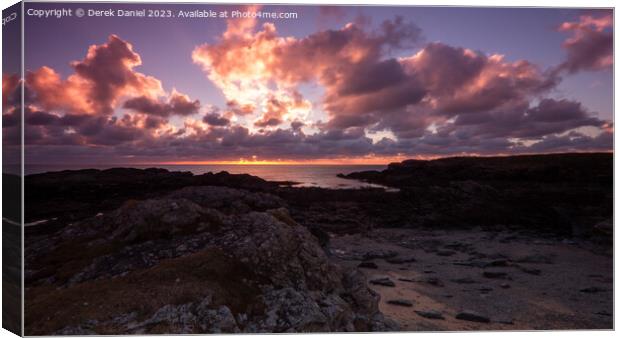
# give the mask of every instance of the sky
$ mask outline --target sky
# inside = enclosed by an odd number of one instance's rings
[[[276,6],[97,4],[57,4],[29,3],[25,9],[144,9],[163,10],[164,18],[108,17],[25,17],[25,80],[12,73],[3,73],[3,124],[5,144],[17,132],[19,104],[16,98],[20,84],[25,85],[25,161],[38,164],[153,163],[383,163],[410,158],[430,158],[460,155],[494,155],[613,150],[613,26],[611,10],[519,8]],[[180,15],[195,10],[228,11],[229,18],[184,18]],[[295,18],[231,18],[232,11],[286,14]]]

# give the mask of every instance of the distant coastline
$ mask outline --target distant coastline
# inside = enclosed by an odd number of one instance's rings
[[[282,185],[298,187],[311,187],[335,189],[383,188],[382,185],[369,183],[361,181],[349,180],[338,177],[339,174],[347,175],[355,172],[373,170],[385,170],[388,165],[271,165],[238,164],[234,165],[118,165],[69,166],[65,165],[31,165],[26,167],[26,175],[67,170],[96,169],[101,170],[116,168],[134,168],[138,169],[159,168],[173,171],[190,172],[196,176],[210,172],[214,173],[225,172],[232,174],[247,174],[259,177],[268,181],[282,183]]]

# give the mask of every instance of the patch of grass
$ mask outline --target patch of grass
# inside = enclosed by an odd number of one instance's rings
[[[257,286],[249,282],[258,280],[245,265],[229,257],[219,249],[208,249],[191,255],[163,261],[158,265],[148,269],[132,272],[122,277],[89,281],[64,289],[57,289],[52,286],[38,286],[26,290],[26,301],[25,326],[27,335],[48,335],[67,326],[76,326],[87,320],[107,321],[121,314],[136,312],[140,321],[146,319],[158,309],[167,304],[181,304],[199,300],[212,294],[214,306],[225,304],[230,307],[232,312],[262,313],[263,305],[257,300],[260,292]],[[104,334],[124,333],[124,328],[100,326],[94,329],[99,333]]]
[[[119,251],[125,245],[117,241],[111,241],[100,244],[92,245],[88,245],[88,240],[82,238],[65,242],[60,245],[48,255],[43,258],[38,266],[48,272],[53,272],[55,277],[59,282],[64,283],[73,276],[81,271],[91,263],[94,258],[106,255]]]

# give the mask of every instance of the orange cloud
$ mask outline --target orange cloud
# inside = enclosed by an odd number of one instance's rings
[[[48,67],[44,66],[35,71],[26,73],[26,82],[27,88],[33,92],[36,97],[36,102],[42,109],[49,110],[55,110],[93,114],[95,113],[95,108],[89,98],[88,93],[92,84],[79,76],[73,75],[66,80],[62,80],[60,75],[54,70]]]
[[[141,59],[130,44],[115,35],[111,35],[105,44],[90,46],[86,56],[82,61],[77,61],[70,63],[76,72],[65,80],[54,70],[45,66],[35,71],[29,72],[26,77],[26,84],[36,97],[36,101],[44,109],[86,114],[111,114],[120,99],[133,96],[142,96],[153,98],[164,94],[160,80],[135,71],[135,67],[141,64]]]
[[[310,114],[311,104],[302,98],[297,90],[298,85],[303,82],[317,81],[328,90],[326,97],[336,97],[340,89],[347,86],[352,74],[378,61],[382,54],[384,48],[391,48],[407,45],[403,41],[417,39],[419,32],[417,27],[405,23],[398,17],[395,21],[385,21],[378,31],[368,32],[355,23],[349,23],[339,30],[322,31],[301,39],[290,37],[280,37],[273,23],[265,23],[256,31],[256,20],[245,20],[238,24],[233,20],[228,21],[227,29],[217,43],[200,45],[195,48],[192,55],[193,61],[202,67],[211,81],[221,89],[226,98],[240,106],[250,106],[257,109],[254,113],[256,127],[276,126],[284,122],[303,121]],[[368,97],[364,102],[375,103],[377,98]],[[326,106],[329,111],[337,109],[337,104]],[[298,102],[293,107],[286,102]]]
[[[223,94],[228,100],[229,112],[238,115],[250,115],[255,122],[250,127],[256,126],[262,128],[275,127],[287,120],[303,118],[307,115],[311,107],[310,102],[303,99],[295,87],[295,83],[284,81],[277,73],[279,66],[278,50],[288,47],[296,39],[278,37],[275,25],[266,22],[260,31],[254,32],[256,20],[251,19],[230,20],[228,23],[227,30],[223,33],[220,43],[211,45],[207,44],[196,47],[192,54],[193,61],[201,66],[211,81],[222,90]]]
[[[9,109],[11,105],[12,101],[16,100],[16,92],[19,86],[19,76],[16,74],[3,74],[2,79],[2,111],[3,113]]]

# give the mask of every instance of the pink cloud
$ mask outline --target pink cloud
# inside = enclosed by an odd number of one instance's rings
[[[198,100],[193,101],[186,95],[179,93],[174,89],[165,103],[160,100],[151,98],[147,96],[141,96],[129,99],[124,103],[123,107],[132,110],[136,112],[145,114],[165,117],[173,115],[179,115],[186,116],[196,114],[199,112],[201,106]]]
[[[8,75],[10,74],[3,74],[2,79],[2,109],[3,113],[9,109],[13,105],[20,95],[22,93],[16,93],[19,89],[19,76],[16,74]]]
[[[613,64],[613,22],[612,13],[599,16],[587,15],[581,16],[578,21],[562,23],[557,29],[561,32],[573,33],[563,44],[563,48],[567,51],[567,60],[559,67],[572,73],[582,70],[596,70],[609,69]]]
[[[418,77],[428,92],[427,100],[435,110],[449,115],[493,109],[505,105],[519,103],[526,99],[540,95],[554,86],[557,79],[545,73],[536,66],[525,60],[513,62],[507,62],[502,55],[488,55],[465,48],[454,47],[439,43],[431,43],[412,57],[403,59],[408,71]]]
[[[79,154],[150,157],[233,159],[259,153],[264,158],[298,158],[408,154],[431,154],[525,152],[529,149],[611,149],[608,134],[614,132],[611,123],[598,118],[578,102],[544,97],[560,82],[557,69],[545,70],[526,60],[509,61],[502,56],[436,42],[423,45],[420,29],[398,17],[373,27],[367,20],[357,20],[338,29],[322,30],[304,37],[281,36],[273,23],[258,24],[254,19],[230,20],[227,28],[215,43],[196,45],[191,58],[223,94],[227,106],[203,108],[200,102],[174,90],[165,92],[160,80],[135,70],[143,62],[130,43],[112,34],[104,44],[90,46],[83,60],[70,63],[75,72],[64,77],[48,66],[27,73],[25,118],[31,154],[45,157],[45,149]],[[601,17],[582,18],[577,22],[562,25],[561,30],[575,34],[566,46],[570,56],[591,32],[603,36],[611,26]],[[6,129],[16,133],[18,102],[3,101],[11,110],[2,109]],[[600,69],[600,57],[564,65],[565,69]],[[301,94],[305,85],[317,86],[322,96],[314,103]],[[12,92],[17,85],[16,78],[3,75],[3,94]],[[373,132],[387,137],[371,139]],[[584,126],[595,131],[580,131]]]

